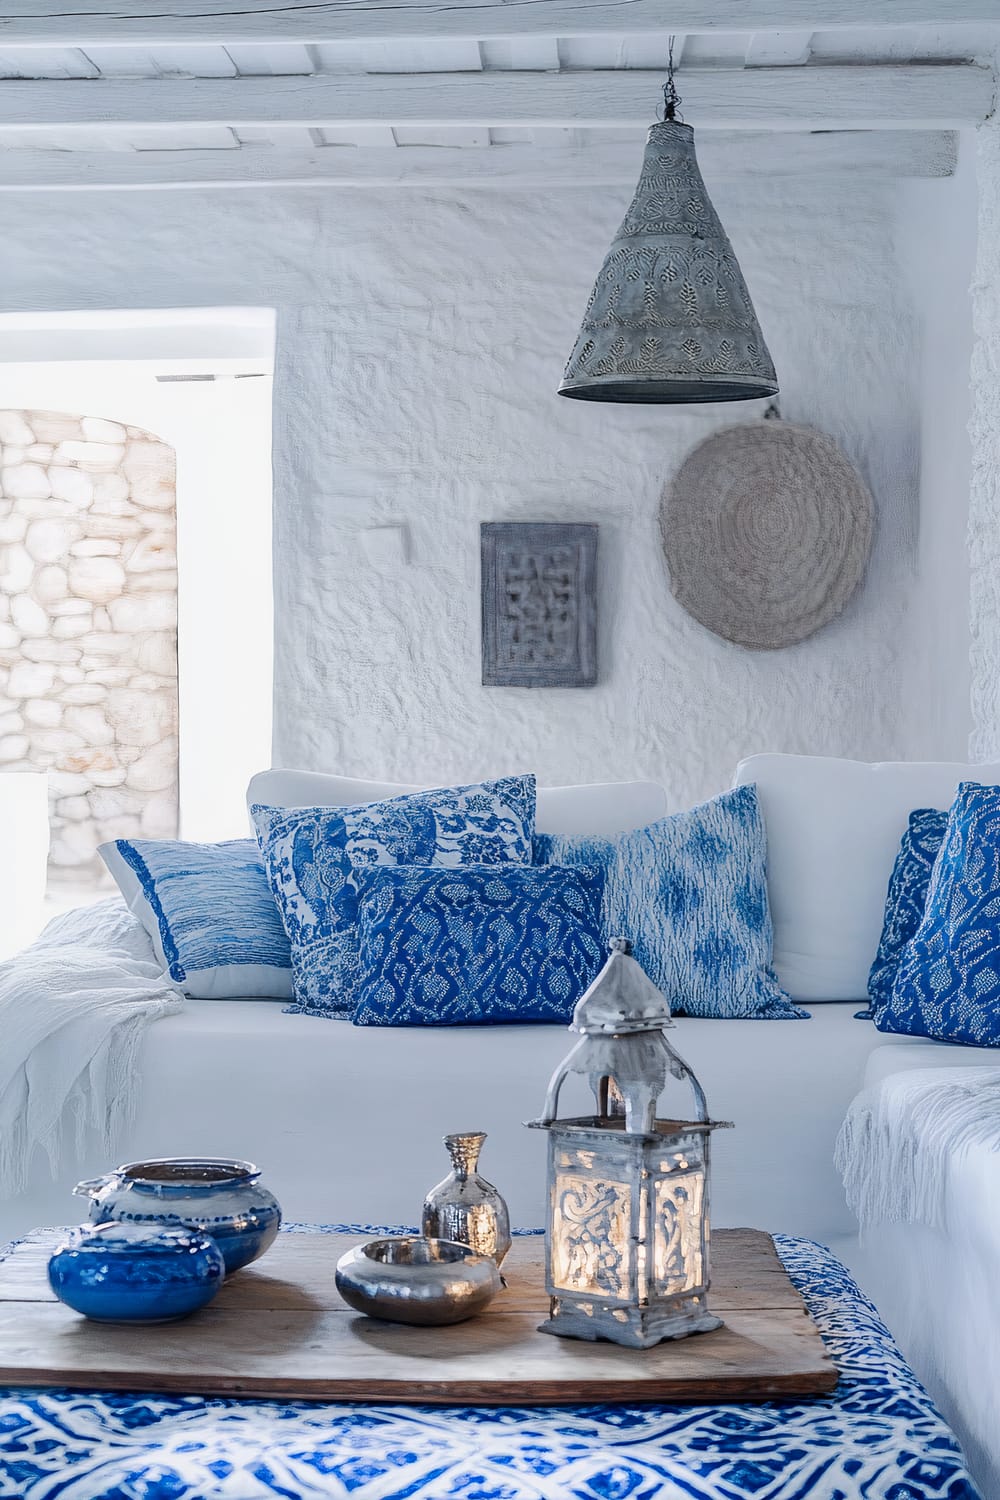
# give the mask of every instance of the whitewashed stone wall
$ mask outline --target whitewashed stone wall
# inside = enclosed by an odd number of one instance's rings
[[[42,411],[0,411],[0,768],[48,771],[51,805],[51,876],[79,884],[97,883],[103,871],[95,849],[101,841],[121,836],[173,836],[177,827],[177,714],[175,458],[173,449],[148,432],[101,418]]]

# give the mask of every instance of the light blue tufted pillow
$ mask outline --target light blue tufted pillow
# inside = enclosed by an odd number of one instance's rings
[[[754,785],[744,785],[685,812],[674,814],[636,831],[609,838],[539,834],[534,841],[535,863],[598,866],[606,873],[602,919],[605,939],[620,935],[631,939],[634,955],[666,996],[674,1014],[735,1019],[808,1019],[808,1012],[794,1005],[771,972],[772,930],[766,886],[766,835]]]

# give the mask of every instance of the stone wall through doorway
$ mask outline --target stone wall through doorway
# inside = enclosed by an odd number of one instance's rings
[[[51,825],[50,877],[54,882],[97,886],[104,870],[95,850],[100,842],[122,836],[173,837],[178,823],[177,564],[174,449],[150,432],[109,418],[62,412],[0,409],[0,769],[44,770],[49,774]]]

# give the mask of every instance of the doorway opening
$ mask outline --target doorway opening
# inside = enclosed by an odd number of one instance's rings
[[[246,835],[245,787],[251,773],[270,763],[272,675],[270,428],[275,316],[268,308],[0,316],[0,773],[45,772],[49,782],[48,893],[55,908],[92,898],[108,885],[96,847],[117,837],[214,839]]]

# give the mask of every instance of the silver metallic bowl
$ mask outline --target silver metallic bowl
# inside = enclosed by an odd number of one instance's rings
[[[501,1288],[500,1274],[494,1258],[480,1255],[466,1245],[442,1239],[409,1236],[374,1240],[347,1253],[337,1262],[336,1285],[344,1300],[354,1309],[375,1318],[418,1325],[444,1325],[460,1322],[482,1312]]]

